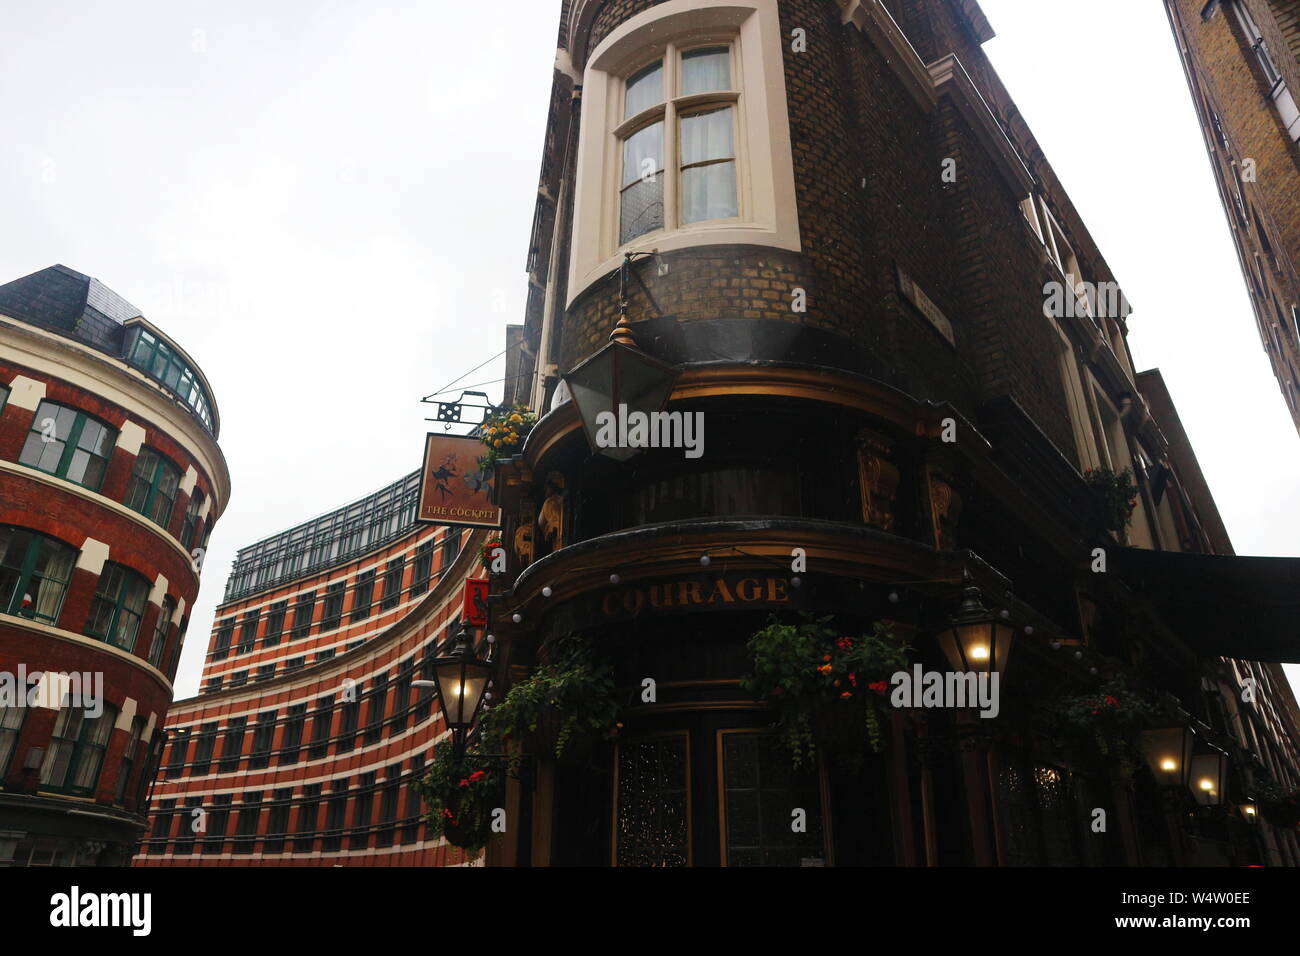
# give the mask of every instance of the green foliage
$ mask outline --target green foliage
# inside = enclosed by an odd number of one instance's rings
[[[908,667],[908,645],[885,624],[877,621],[871,633],[854,637],[843,635],[832,623],[832,618],[806,615],[801,623],[783,623],[774,617],[750,639],[747,646],[752,659],[752,673],[742,680],[742,686],[757,698],[770,701],[777,709],[776,733],[797,768],[815,759],[818,747],[853,752],[865,741],[875,753],[884,747],[883,724],[893,710],[887,702],[891,675]]]
[[[1148,698],[1131,687],[1125,678],[1117,677],[1104,682],[1098,691],[1086,694],[1056,696],[1041,705],[1039,715],[1040,726],[1067,744],[1093,754],[1104,762],[1116,763],[1124,775],[1131,775],[1144,758],[1141,743],[1141,731],[1157,713],[1157,709]]]
[[[527,678],[514,684],[501,702],[490,708],[481,720],[484,738],[524,742],[535,754],[550,749],[558,760],[571,756],[578,740],[601,734],[609,738],[617,734],[618,705],[615,698],[612,668],[596,662],[588,641],[578,635],[566,635],[550,641],[543,649],[544,659]]]
[[[450,742],[445,741],[436,746],[434,759],[423,777],[413,782],[412,786],[423,798],[427,806],[426,819],[433,833],[475,855],[485,847],[492,835],[491,827],[493,811],[503,805],[505,768],[501,760],[480,756],[472,747],[461,759],[457,760]]]
[[[1085,480],[1102,505],[1106,518],[1105,529],[1115,534],[1122,542],[1127,540],[1127,530],[1136,505],[1138,490],[1130,470],[1126,469],[1119,473],[1107,468],[1087,469],[1084,475]]]
[[[538,415],[525,405],[520,404],[509,408],[504,408],[485,418],[480,428],[480,439],[486,451],[484,455],[478,459],[480,467],[489,473],[497,461],[517,454],[538,419]]]

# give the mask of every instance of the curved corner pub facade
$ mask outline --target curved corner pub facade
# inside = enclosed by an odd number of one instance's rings
[[[506,786],[506,828],[479,859],[490,865],[826,865],[1300,865],[1296,825],[1258,811],[1266,793],[1300,785],[1295,744],[1300,717],[1280,663],[1297,660],[1296,561],[1236,557],[1159,371],[1137,371],[1127,345],[1129,310],[1103,257],[980,46],[994,34],[975,0],[565,0],[529,261],[529,299],[523,325],[509,327],[506,401],[540,413],[521,450],[495,468],[507,568],[489,577],[495,691],[502,694],[547,659],[548,641],[576,634],[614,674],[622,727],[579,761],[556,762],[543,752]],[[136,864],[457,864],[468,858],[429,832],[410,784],[447,732],[429,691],[411,687],[443,650],[487,534],[417,522],[418,472],[382,492],[241,551],[216,622],[200,696],[173,707],[149,830]],[[746,642],[772,618],[829,617],[840,635],[862,635],[884,621],[912,644],[912,665],[942,675],[980,662],[946,654],[941,641],[974,595],[1001,637],[982,667],[1000,677],[997,714],[916,704],[890,713],[881,750],[796,771],[775,742],[772,705],[741,688],[752,667]],[[1155,702],[1143,740],[1180,742],[1136,766],[1105,761],[1045,731],[1033,717],[1044,698],[1094,693],[1121,676]],[[1129,472],[1136,484],[1128,527],[1115,527],[1088,477]],[[650,424],[656,447],[634,447],[639,411],[676,416]],[[601,432],[598,412],[627,420]]]

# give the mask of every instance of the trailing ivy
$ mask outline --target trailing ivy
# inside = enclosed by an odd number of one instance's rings
[[[543,660],[528,677],[514,684],[502,700],[487,711],[482,721],[484,736],[523,743],[534,754],[549,752],[557,759],[573,758],[581,744],[598,736],[617,736],[619,707],[615,698],[612,668],[596,662],[589,641],[579,635],[566,635],[552,640],[543,647]]]
[[[1116,472],[1108,468],[1087,469],[1084,475],[1085,481],[1102,505],[1105,516],[1104,529],[1113,533],[1122,542],[1127,542],[1127,530],[1136,505],[1138,490],[1130,470]]]

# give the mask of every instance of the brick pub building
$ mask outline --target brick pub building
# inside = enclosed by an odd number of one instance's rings
[[[464,531],[415,522],[420,473],[415,472],[371,495],[240,550],[214,623],[199,696],[177,702],[168,717],[168,742],[153,795],[151,828],[135,859],[135,866],[210,865],[345,866],[444,865],[464,862],[463,852],[427,835],[419,797],[409,787],[446,731],[431,691],[412,689],[411,680],[429,676],[426,662],[435,658],[460,607],[465,576],[479,569],[477,546],[463,549]]]
[[[1297,706],[1277,662],[1295,659],[1294,562],[1236,557],[1158,371],[1137,372],[1125,340],[1130,311],[1087,290],[1118,288],[1102,254],[980,47],[994,33],[975,0],[565,0],[529,263],[531,294],[516,359],[525,378],[511,396],[543,414],[519,455],[497,468],[511,567],[494,579],[493,616],[502,685],[545,660],[548,640],[578,633],[614,671],[623,705],[621,734],[575,765],[539,756],[535,780],[511,783],[507,813],[523,822],[489,849],[489,865],[1084,865],[1300,863],[1295,826],[1262,822],[1247,804],[1267,781],[1284,790],[1297,786]],[[832,764],[798,776],[769,745],[770,707],[742,690],[747,640],[773,612],[816,611],[854,635],[887,618],[908,634],[926,670],[947,670],[937,637],[958,607],[966,575],[1015,628],[996,720],[940,709],[896,712],[887,749],[855,770]],[[1226,754],[1220,805],[1198,808],[1188,785],[1161,788],[1145,765],[1128,774],[1059,743],[1033,724],[1034,700],[1045,693],[1086,693],[1122,673],[1159,698],[1203,755]],[[605,345],[619,318],[622,286],[635,347],[679,372],[666,408],[705,415],[704,455],[657,447],[618,459],[593,453],[565,376]],[[1085,471],[1131,472],[1139,489],[1127,535],[1107,530]],[[1049,315],[1044,300],[1053,282],[1079,300]],[[791,807],[808,812],[808,833],[792,836]],[[1103,834],[1088,826],[1097,807],[1111,820]],[[808,564],[796,583],[790,556],[800,549]]]
[[[217,440],[220,422],[213,395],[200,369],[181,348],[134,307],[98,281],[59,264],[0,286],[0,675],[6,690],[0,697],[0,866],[126,865],[145,824],[146,797],[163,739],[162,730],[208,535],[229,500],[230,480]],[[73,674],[91,677],[84,690],[99,702],[83,699]]]
[[[1300,8],[1293,0],[1165,0],[1165,4],[1251,299],[1261,340],[1290,412],[1300,430],[1300,232]]]

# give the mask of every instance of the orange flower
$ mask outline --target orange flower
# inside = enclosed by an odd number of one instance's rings
[[[830,664],[825,664],[818,667],[817,669],[820,673],[825,674],[829,674],[833,669]]]

